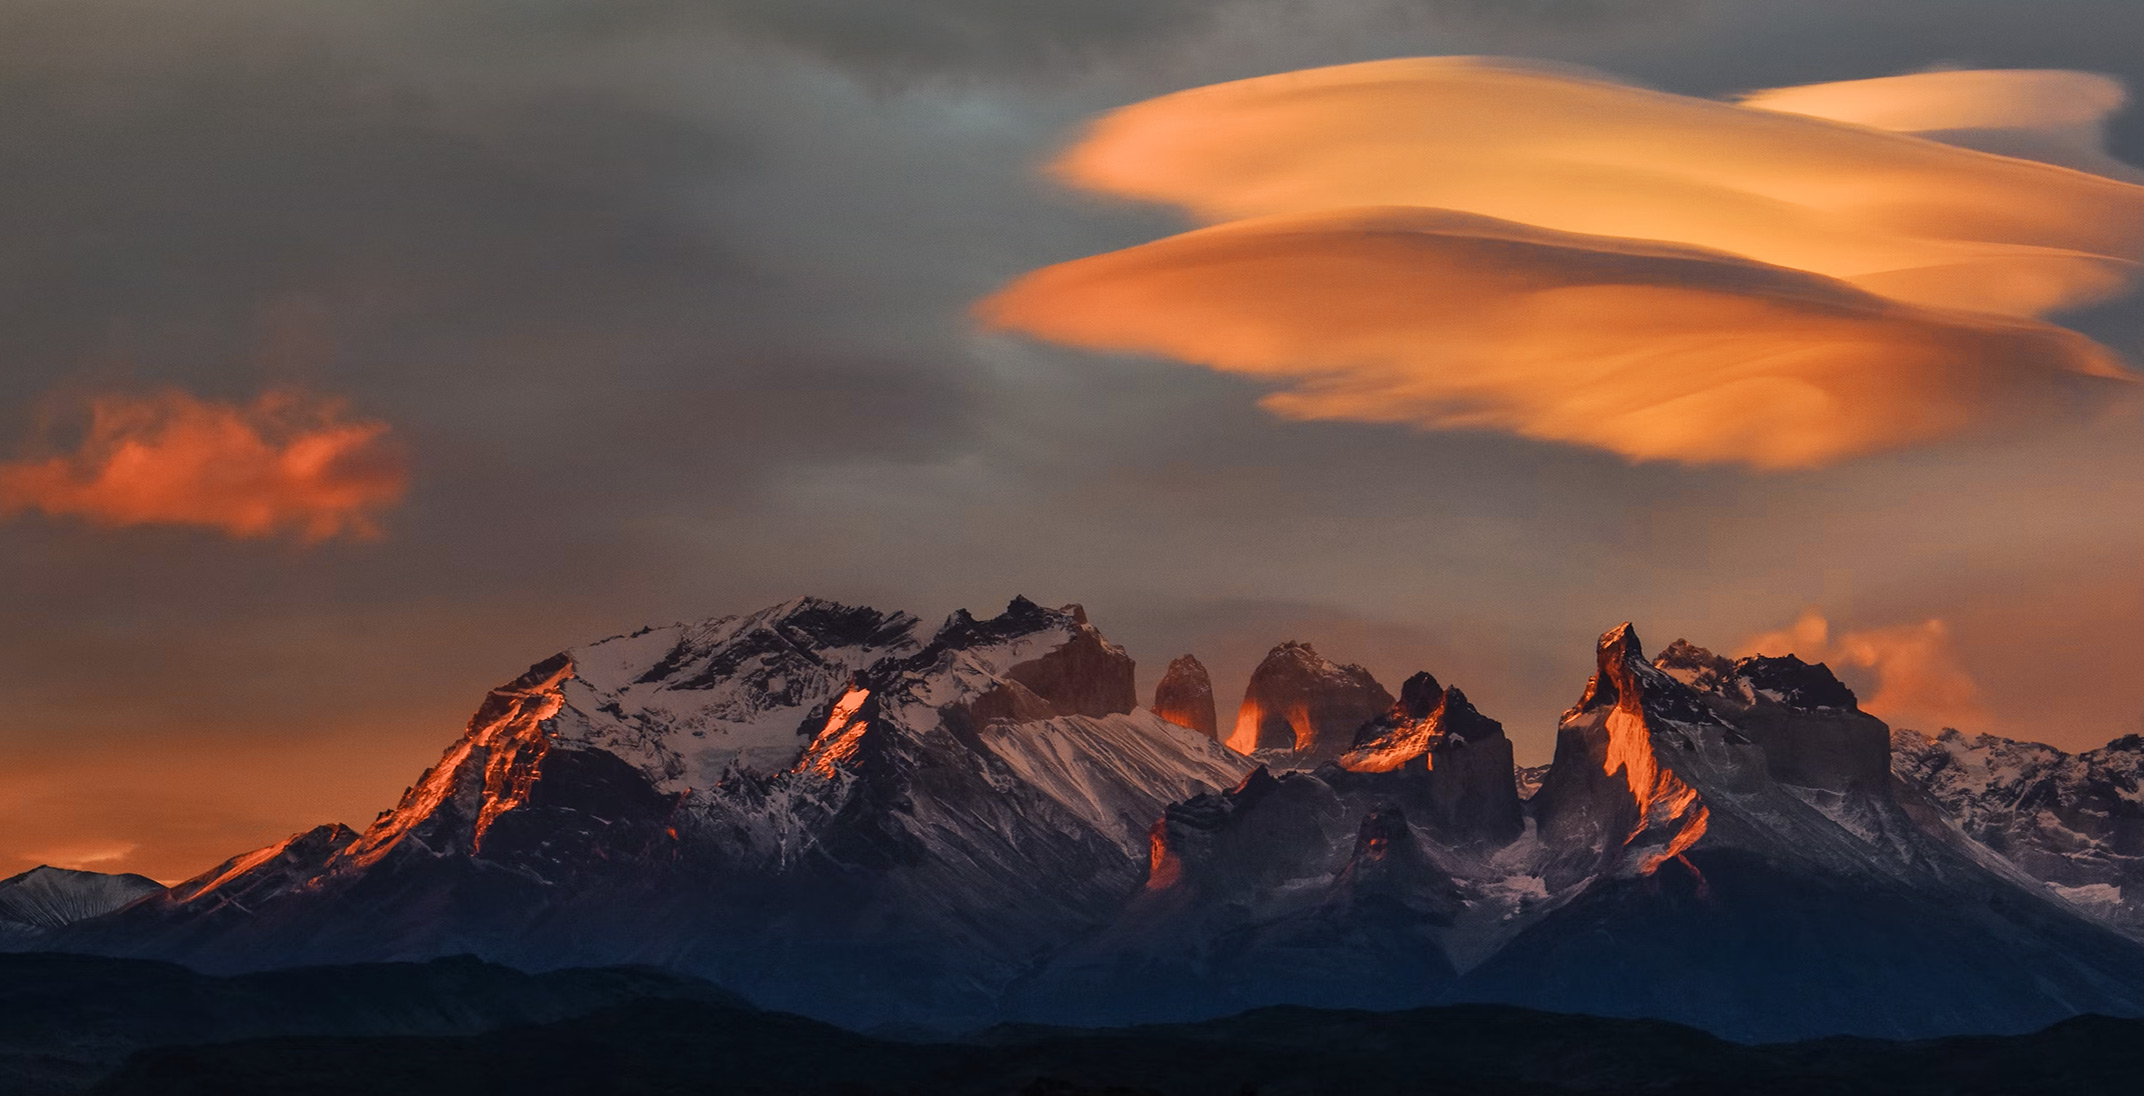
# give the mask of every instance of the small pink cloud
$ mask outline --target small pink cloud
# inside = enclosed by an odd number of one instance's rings
[[[379,535],[377,518],[403,498],[408,480],[406,464],[386,422],[349,417],[343,400],[291,390],[270,390],[246,405],[211,401],[175,389],[143,395],[110,394],[91,401],[88,431],[73,451],[0,463],[0,517],[33,510],[107,526],[190,525],[212,528],[239,539],[291,534],[310,544],[343,535],[366,540]]]

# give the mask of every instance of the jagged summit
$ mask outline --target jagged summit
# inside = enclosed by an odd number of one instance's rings
[[[1852,691],[1822,663],[1806,663],[1795,656],[1749,656],[1731,661],[1679,639],[1654,662],[1656,667],[1689,687],[1716,717],[1730,723],[1763,748],[1770,774],[1785,785],[1841,791],[1878,789],[1889,781],[1888,727],[1862,712]]]
[[[1732,660],[1678,638],[1655,659],[1654,666],[1704,695],[1728,701],[1742,707],[1765,703],[1813,711],[1829,709],[1858,713],[1858,699],[1823,663],[1807,663],[1791,653],[1783,656],[1749,656]]]
[[[1520,834],[1523,815],[1513,778],[1513,750],[1501,723],[1482,714],[1456,686],[1442,687],[1432,675],[1422,671],[1409,678],[1391,709],[1357,729],[1351,748],[1334,762],[1348,775],[1330,775],[1338,785],[1371,791],[1406,809],[1448,842],[1505,842]]]
[[[1241,753],[1263,755],[1307,767],[1338,755],[1352,745],[1354,733],[1362,724],[1388,711],[1395,699],[1365,668],[1355,664],[1339,665],[1321,657],[1310,644],[1289,640],[1270,650],[1251,676],[1227,745]]]
[[[1603,634],[1597,645],[1596,669],[1579,700],[1561,719],[1554,759],[1533,804],[1544,838],[1566,849],[1558,873],[1588,875],[1603,871],[1645,875],[1686,852],[1706,832],[1711,812],[1699,795],[1660,754],[1662,735],[1687,751],[1704,729],[1726,730],[1689,688],[1647,662],[1634,626],[1626,622]]]
[[[1399,698],[1390,714],[1394,719],[1419,719],[1427,717],[1445,700],[1445,689],[1429,671],[1418,671],[1403,682]]]
[[[1214,690],[1206,667],[1194,655],[1186,654],[1171,661],[1155,689],[1153,711],[1163,719],[1213,738],[1218,738],[1218,721]]]

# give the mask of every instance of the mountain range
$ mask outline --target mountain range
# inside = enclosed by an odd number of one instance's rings
[[[79,883],[103,896],[41,923],[0,920],[0,945],[174,960],[211,973],[472,954],[525,970],[636,963],[702,976],[761,1005],[868,1030],[891,1024],[967,1029],[1008,1020],[1079,1024],[1190,1021],[1273,1004],[1406,1010],[1462,1000],[1684,1022],[1738,1040],[2030,1031],[2083,1012],[2144,1016],[2144,937],[2132,883],[2144,855],[2138,738],[2074,757],[2033,744],[1891,730],[1827,669],[1791,657],[1726,659],[1679,640],[1650,658],[1628,624],[1599,640],[1595,673],[1561,721],[1551,765],[1517,770],[1503,725],[1426,671],[1391,693],[1362,667],[1335,665],[1306,644],[1281,644],[1257,669],[1232,725],[1217,718],[1210,675],[1189,655],[1171,664],[1149,708],[1139,703],[1132,660],[1073,606],[1051,609],[1020,599],[990,619],[959,612],[934,628],[909,615],[802,598],[747,615],[620,635],[550,656],[487,696],[463,733],[393,806],[361,831],[330,823],[240,856],[175,887]]]

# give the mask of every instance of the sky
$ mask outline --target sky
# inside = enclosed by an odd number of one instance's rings
[[[2144,234],[2123,184],[1886,134],[1915,104],[1858,90],[1739,101],[1747,92],[1949,70],[2060,69],[2112,78],[1944,95],[2032,111],[2074,160],[2103,110],[2107,177],[2144,161],[2144,111],[2121,108],[2119,87],[2144,88],[2144,9],[2130,0],[1082,0],[195,0],[19,0],[0,21],[0,614],[0,875],[44,862],[176,879],[320,821],[366,824],[450,744],[487,689],[559,649],[647,624],[729,615],[806,593],[920,613],[1076,601],[1140,662],[1142,688],[1187,650],[1212,666],[1225,714],[1264,649],[1293,638],[1396,683],[1427,668],[1506,724],[1522,762],[1544,762],[1604,629],[1631,619],[1645,640],[1824,658],[1895,724],[1992,732],[2084,750],[2144,727],[2144,427],[2123,375],[2144,357],[2144,300],[2123,290]],[[1752,338],[1832,350],[1768,367],[1730,398],[1702,384],[1671,429],[1607,377],[1629,339],[1688,348],[1683,375],[1706,376]],[[1429,61],[1378,94],[1334,93],[1281,126],[1296,81],[1168,100],[1174,92],[1326,66],[1470,54],[1529,60],[1497,68]],[[1857,274],[1857,247],[1952,246],[2003,218],[2010,244],[2063,250],[2049,265],[1974,252],[1966,277],[1901,282]],[[1742,207],[1659,196],[1750,191],[1813,164],[1846,211],[1825,224],[1754,232]],[[1550,325],[1498,323],[1505,284],[1568,290]],[[1359,297],[1432,283],[1444,318],[1349,312]],[[1601,146],[1549,164],[1546,118]],[[1343,171],[1368,139],[1406,170]],[[1240,279],[1169,280],[1222,254]],[[1705,142],[1732,138],[1777,159],[1754,167]],[[1935,193],[1964,204],[1933,220],[1913,204]],[[1596,268],[1633,296],[1586,297]],[[1556,368],[1512,380],[1520,351]],[[1524,94],[1476,95],[1492,75]]]

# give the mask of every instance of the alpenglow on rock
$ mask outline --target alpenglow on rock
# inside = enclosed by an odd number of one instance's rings
[[[1153,711],[1160,718],[1212,738],[1218,738],[1218,721],[1214,690],[1206,667],[1193,655],[1185,654],[1170,663],[1155,689]]]
[[[1403,684],[1401,697],[1386,713],[1357,729],[1352,749],[1338,758],[1339,767],[1355,775],[1354,781],[1380,789],[1447,842],[1489,841],[1500,844],[1517,837],[1523,828],[1522,808],[1514,778],[1513,747],[1500,722],[1481,714],[1458,687],[1443,687],[1426,671],[1415,674]]]
[[[1360,665],[1338,665],[1322,657],[1309,644],[1290,641],[1273,648],[1252,674],[1227,745],[1239,752],[1270,758],[1276,764],[1307,768],[1351,749],[1357,729],[1392,708],[1395,698]]]

